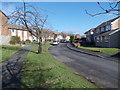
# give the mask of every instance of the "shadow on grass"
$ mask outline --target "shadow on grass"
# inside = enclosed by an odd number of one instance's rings
[[[10,47],[6,46],[2,46],[2,49],[9,50],[17,50],[21,48],[22,47],[16,47],[12,46]]]
[[[32,51],[28,51],[33,53],[35,54],[38,54],[38,52],[34,51],[30,50]]]

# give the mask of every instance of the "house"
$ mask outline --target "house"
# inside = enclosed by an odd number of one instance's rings
[[[58,40],[59,41],[63,39],[67,40],[68,42],[70,38],[70,36],[68,33],[60,32],[54,32],[54,40]]]
[[[0,12],[0,45],[10,44],[9,43],[9,42],[11,38],[11,36],[16,36],[20,37],[20,40],[23,41],[27,40],[28,39],[32,41],[37,39],[29,33],[25,28],[24,26],[16,24],[8,23],[8,18],[1,10]]]
[[[24,26],[16,24],[8,23],[8,31],[10,31],[10,36],[18,36],[19,37],[21,41],[26,41],[28,39],[31,41],[33,41],[37,39],[29,33],[25,28]]]
[[[8,19],[8,18],[1,10],[0,13],[0,44],[7,44],[10,39],[9,33],[7,29],[8,27],[7,23]],[[3,41],[3,39],[4,39],[4,40]]]
[[[90,29],[89,31],[85,32],[87,40],[91,42],[91,41],[95,42],[95,45],[98,46],[105,47],[109,47],[120,48],[120,35],[119,37],[120,33],[120,17],[117,17],[108,21],[104,22],[96,27],[97,28]]]
[[[84,33],[84,35],[85,33],[87,38],[86,39],[87,42],[94,42],[93,32],[95,28],[93,28]]]
[[[76,39],[81,39],[81,35],[77,34],[75,35]]]

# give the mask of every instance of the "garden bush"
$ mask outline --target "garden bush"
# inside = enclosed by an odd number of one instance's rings
[[[76,47],[80,47],[80,43],[74,43],[75,48]]]
[[[28,39],[24,42],[26,43],[30,43],[32,42]]]
[[[8,43],[13,44],[20,44],[20,42],[21,42],[19,37],[17,36],[12,36],[10,42]]]

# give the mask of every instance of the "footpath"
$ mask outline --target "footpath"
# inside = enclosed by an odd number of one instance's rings
[[[0,72],[0,77],[2,77],[2,86],[3,90],[5,88],[21,88],[22,83],[20,81],[20,76],[23,63],[23,62],[26,57],[28,52],[34,47],[36,46],[34,45],[35,46],[30,46],[23,48],[10,57],[6,62],[0,63],[0,67],[1,65],[0,70],[1,74]]]
[[[78,48],[74,47],[71,43],[67,43],[67,47],[72,50],[75,51],[89,55],[96,56],[96,57],[105,58],[109,60],[119,61],[118,60],[118,58],[117,57],[113,57],[110,55],[109,55],[99,52],[88,50]]]

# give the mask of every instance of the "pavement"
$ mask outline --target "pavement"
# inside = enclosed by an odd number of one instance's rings
[[[88,80],[94,83],[98,86],[104,88],[118,88],[118,86],[120,86],[118,82],[118,73],[119,75],[118,70],[118,62],[116,61],[110,60],[106,58],[103,58],[92,55],[79,52],[78,51],[72,50],[66,46],[66,43],[61,43],[57,46],[51,46],[48,50],[55,58],[61,62],[62,62],[69,67],[73,69],[74,69],[74,71],[78,73],[82,76],[86,78]]]
[[[68,43],[67,42],[67,47],[72,50],[75,51],[86,54],[98,57],[103,58],[110,59],[108,60],[118,61],[120,59],[118,57],[114,57],[111,55],[110,55],[103,53],[94,51],[88,50],[83,49],[74,47],[72,44]]]
[[[0,72],[3,72],[1,73],[0,74],[1,78],[2,76],[2,86],[3,90],[5,88],[21,88],[21,86],[22,84],[25,88],[25,85],[24,84],[20,82],[20,76],[21,72],[20,72],[22,68],[23,62],[27,55],[27,53],[35,46],[30,46],[26,47],[20,50],[13,55],[6,61],[2,63],[0,63],[1,68],[0,66]]]

